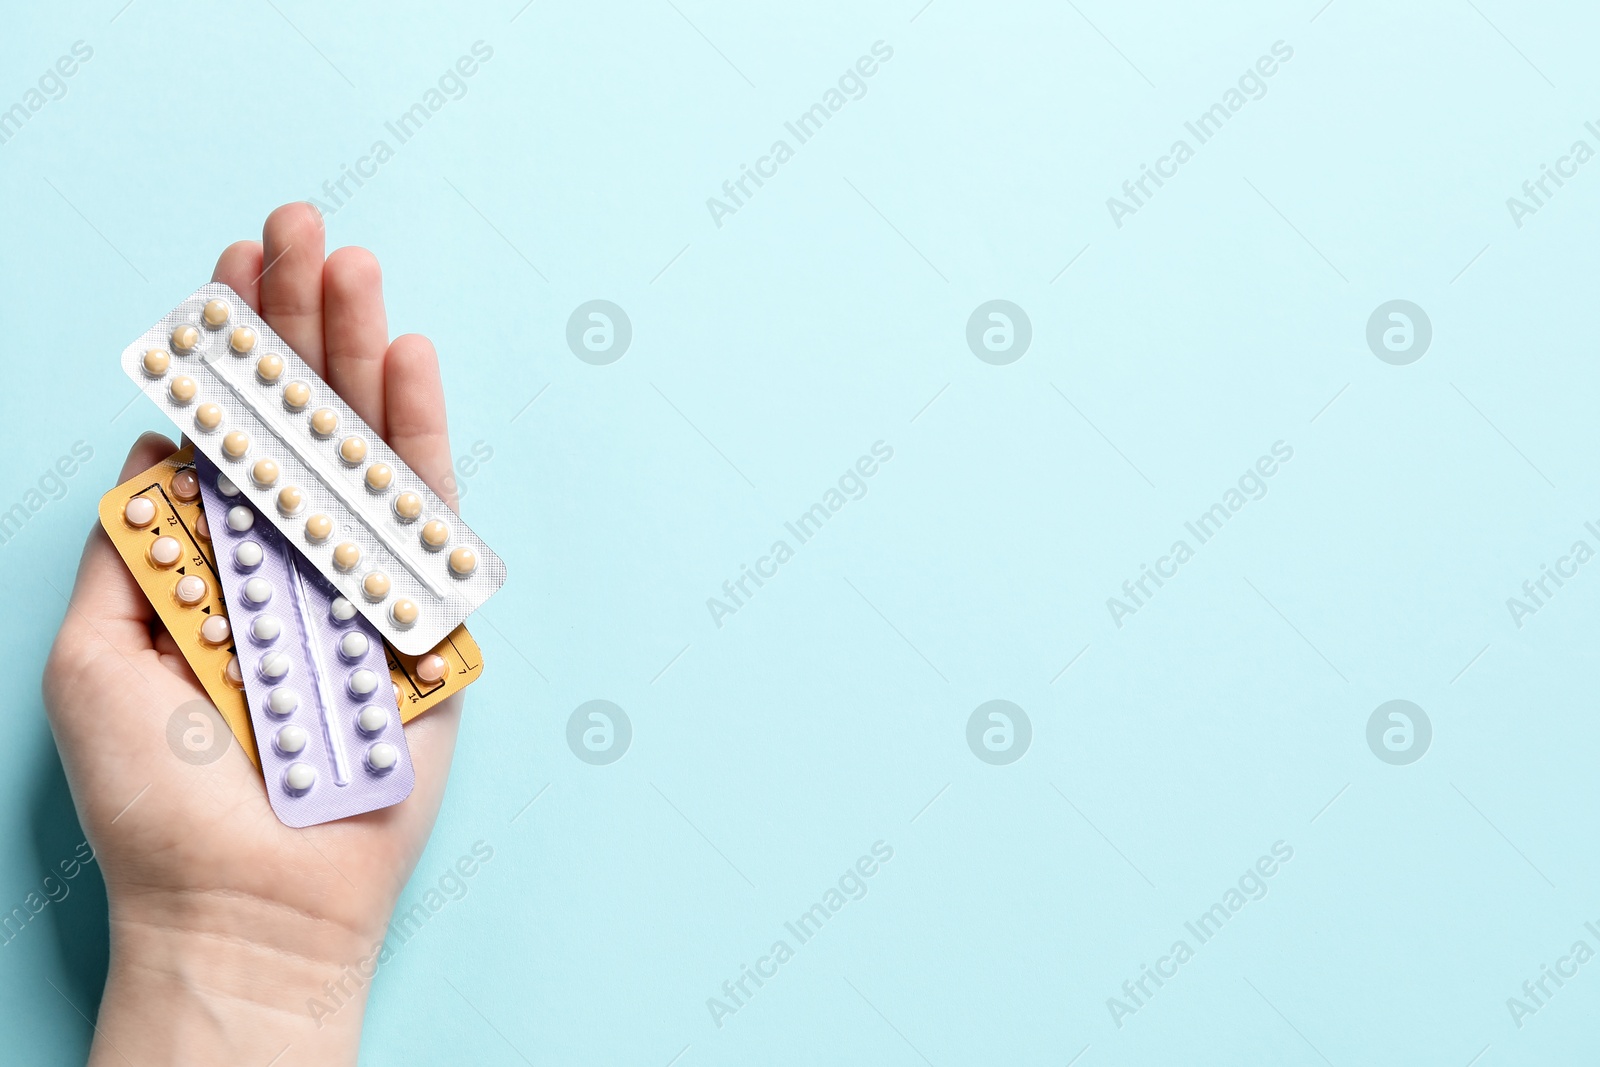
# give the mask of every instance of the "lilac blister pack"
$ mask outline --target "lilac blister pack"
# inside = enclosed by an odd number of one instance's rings
[[[234,635],[248,705],[271,805],[282,823],[300,828],[387,807],[408,797],[414,785],[414,769],[395,704],[383,642],[376,629],[282,535],[210,460],[197,451],[195,461],[222,589]]]

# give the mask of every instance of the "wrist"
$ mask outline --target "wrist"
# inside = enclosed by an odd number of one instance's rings
[[[305,914],[287,906],[240,895],[194,893],[149,895],[127,904],[113,903],[111,918],[111,961],[90,1063],[150,1062],[168,1064],[267,1063],[282,1055],[284,1062],[320,1065],[355,1064],[369,985],[383,937]]]

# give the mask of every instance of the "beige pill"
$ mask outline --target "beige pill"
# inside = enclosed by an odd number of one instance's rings
[[[209,525],[206,516],[203,511],[196,518],[194,528],[196,537],[203,541],[210,542]]]
[[[279,465],[274,461],[268,458],[264,458],[257,461],[252,467],[252,479],[258,487],[267,488],[275,484],[279,476]]]
[[[391,581],[387,575],[380,571],[372,571],[363,580],[363,591],[368,599],[375,602],[380,601],[389,594],[391,587]]]
[[[326,514],[315,514],[307,519],[305,529],[307,539],[313,543],[322,543],[330,536],[333,528],[331,519]]]
[[[248,327],[238,327],[231,332],[229,345],[236,354],[245,355],[252,351],[256,345],[257,335],[255,331]]]
[[[344,439],[341,443],[339,449],[341,460],[350,465],[357,465],[365,459],[368,449],[367,444],[361,436],[351,436]]]
[[[332,434],[337,427],[338,421],[337,413],[332,408],[321,408],[313,412],[310,421],[311,431],[321,437],[326,437]]]
[[[382,463],[377,463],[369,467],[366,473],[365,480],[369,488],[375,491],[384,491],[392,484],[394,471],[389,465]]]
[[[304,503],[303,495],[297,487],[291,486],[285,486],[279,492],[277,498],[277,506],[281,514],[292,516],[300,511]]]
[[[200,492],[198,478],[195,472],[191,469],[184,469],[176,472],[171,481],[170,486],[173,496],[181,502],[190,502],[198,498]]]
[[[172,380],[169,387],[169,392],[172,400],[179,404],[186,404],[193,400],[197,392],[197,386],[193,378],[180,375]]]
[[[176,598],[183,604],[191,607],[200,603],[205,597],[207,593],[207,587],[205,581],[197,575],[186,575],[177,582],[174,590]]]
[[[419,680],[429,685],[435,684],[442,680],[447,670],[447,664],[443,657],[437,654],[430,653],[417,661],[416,674]]]
[[[200,626],[200,637],[203,642],[214,647],[226,644],[231,636],[231,627],[226,617],[218,615],[207,616]]]
[[[222,449],[230,458],[237,459],[247,454],[250,443],[249,436],[242,431],[234,431],[229,433],[223,438]]]
[[[151,562],[159,567],[166,568],[175,565],[183,553],[180,543],[174,538],[170,536],[162,536],[155,539],[151,544],[148,550],[148,556]]]
[[[222,408],[218,404],[209,402],[201,405],[196,409],[195,422],[200,429],[208,431],[216,429],[221,423],[223,416]]]
[[[180,353],[185,354],[192,352],[200,343],[201,336],[199,331],[195,326],[185,324],[177,327],[172,331],[171,338],[172,347]]]
[[[230,655],[224,669],[224,678],[228,685],[241,690],[244,686],[241,670],[236,655]]]
[[[283,396],[285,406],[294,411],[298,411],[304,408],[311,398],[311,392],[309,386],[301,381],[293,381],[285,386]]]
[[[208,327],[215,328],[221,327],[229,320],[232,310],[226,301],[219,299],[212,299],[205,304],[202,313],[203,320]]]
[[[430,520],[421,527],[420,535],[423,545],[430,550],[437,550],[445,545],[449,539],[450,534],[448,526],[440,520]]]
[[[170,364],[170,356],[166,351],[153,348],[146,351],[143,357],[142,365],[146,374],[153,377],[158,377],[165,373]]]
[[[267,354],[259,359],[256,368],[258,377],[263,381],[269,383],[276,382],[284,371],[284,362],[281,357],[275,354]]]
[[[477,564],[477,558],[475,552],[470,548],[463,546],[455,549],[449,554],[449,566],[452,572],[458,576],[464,577],[469,576],[475,571]]]
[[[154,520],[156,515],[156,506],[150,499],[141,496],[131,499],[124,508],[124,517],[128,525],[138,528],[148,527]]]
[[[390,612],[391,618],[396,625],[406,627],[415,623],[419,615],[419,609],[415,602],[407,598],[401,598],[392,605]]]
[[[335,547],[333,554],[333,563],[339,570],[347,572],[355,568],[360,562],[361,556],[360,547],[351,542],[344,542]]]
[[[403,521],[409,522],[419,517],[422,511],[423,503],[419,495],[413,492],[407,491],[398,495],[394,501],[393,508],[398,518]]]

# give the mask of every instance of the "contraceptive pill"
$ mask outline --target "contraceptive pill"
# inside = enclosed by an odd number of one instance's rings
[[[505,564],[231,288],[217,282],[200,288],[126,349],[122,361],[131,378],[185,430],[193,420],[188,404],[217,404],[224,412],[215,433],[196,435],[196,447],[227,473],[264,515],[391,643],[408,655],[423,655],[439,643],[505,582]],[[338,568],[332,555],[347,543],[360,550],[353,566]],[[281,508],[274,497],[283,485],[301,493],[299,507]],[[391,588],[378,598],[364,581],[371,572],[384,574]],[[167,366],[147,367],[143,359],[150,348],[172,354]]]

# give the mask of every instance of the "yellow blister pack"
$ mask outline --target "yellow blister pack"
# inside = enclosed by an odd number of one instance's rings
[[[260,766],[230,625],[222,595],[191,449],[187,447],[122,483],[102,497],[99,510],[101,524],[249,759]],[[409,722],[476,680],[483,670],[481,651],[463,624],[430,651],[418,656],[404,655],[385,642],[394,694],[402,722]]]

